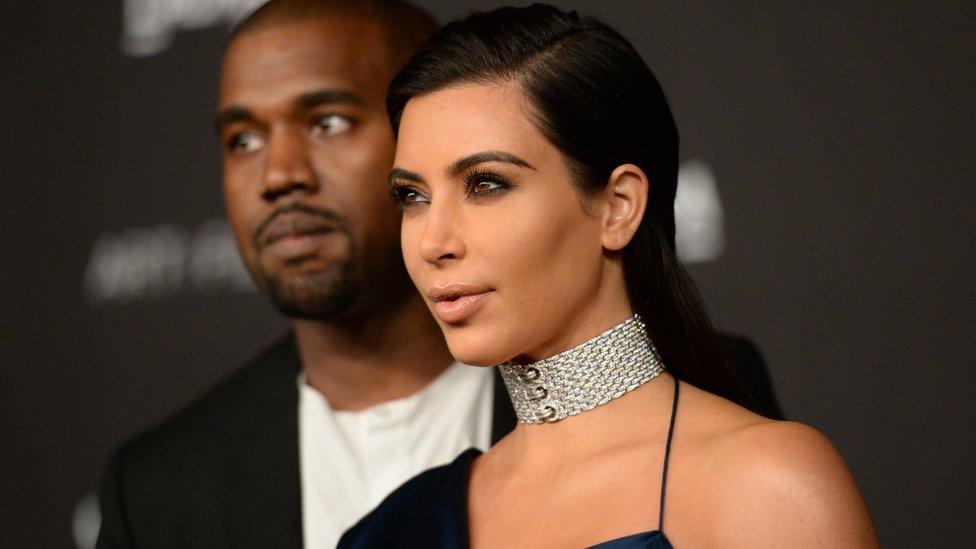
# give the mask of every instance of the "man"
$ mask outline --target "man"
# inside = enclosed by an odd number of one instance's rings
[[[101,495],[103,522],[98,546],[333,547],[341,534],[398,485],[420,471],[449,461],[468,446],[486,447],[515,427],[515,417],[503,385],[492,369],[468,368],[453,362],[434,321],[406,275],[399,250],[399,217],[385,193],[395,145],[384,106],[386,88],[396,71],[434,28],[433,22],[418,10],[390,1],[272,0],[237,27],[223,59],[217,127],[223,147],[225,196],[228,214],[244,261],[261,290],[292,320],[293,332],[177,416],[123,446],[112,458]]]
[[[436,26],[419,11],[392,1],[321,1],[275,0],[255,12],[235,30],[223,59],[217,127],[223,147],[225,196],[228,214],[242,257],[256,283],[292,321],[293,333],[174,418],[124,446],[112,459],[101,496],[103,517],[99,546],[214,546],[332,547],[344,531],[406,479],[431,466],[449,461],[466,447],[485,447],[515,425],[510,405],[494,406],[495,399],[508,399],[491,371],[454,364],[437,326],[405,272],[399,250],[399,217],[388,195],[386,177],[393,161],[394,143],[385,108],[385,91],[393,75]]]

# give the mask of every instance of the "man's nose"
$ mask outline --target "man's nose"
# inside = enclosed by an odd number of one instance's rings
[[[441,266],[464,257],[466,253],[466,247],[461,234],[462,222],[462,215],[458,208],[446,204],[439,207],[436,203],[432,203],[429,208],[420,242],[419,251],[423,260],[434,265]]]
[[[298,130],[286,127],[280,127],[272,130],[269,139],[266,165],[262,195],[265,200],[272,201],[296,191],[313,192],[318,189],[318,182],[310,161],[308,147],[308,142],[305,136]]]

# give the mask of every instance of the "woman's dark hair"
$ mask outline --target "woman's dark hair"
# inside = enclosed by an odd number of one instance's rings
[[[694,286],[679,263],[675,253],[674,203],[678,166],[678,132],[663,90],[642,58],[622,35],[594,18],[581,18],[574,12],[565,13],[551,6],[536,4],[526,8],[503,8],[470,16],[451,23],[435,34],[394,78],[386,101],[395,133],[408,100],[460,83],[518,83],[535,111],[533,121],[544,136],[564,155],[581,195],[592,195],[604,189],[614,168],[629,162],[641,168],[650,180],[648,207],[638,231],[623,251],[625,276],[632,308],[642,316],[667,368],[678,378],[739,403],[748,404]]]

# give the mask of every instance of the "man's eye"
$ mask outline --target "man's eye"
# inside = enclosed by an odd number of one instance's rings
[[[349,130],[353,124],[350,119],[340,115],[330,114],[316,118],[313,132],[329,136],[343,133]]]
[[[246,154],[255,151],[264,145],[264,140],[259,136],[253,133],[244,132],[233,135],[228,141],[228,149],[235,154]]]

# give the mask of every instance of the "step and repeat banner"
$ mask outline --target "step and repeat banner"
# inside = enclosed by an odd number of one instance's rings
[[[976,535],[972,521],[946,517],[944,509],[973,509],[975,488],[971,390],[976,384],[973,354],[976,165],[974,115],[976,11],[970,3],[858,3],[590,1],[557,3],[604,19],[632,40],[659,77],[672,103],[682,136],[682,163],[677,206],[679,249],[723,330],[750,336],[763,352],[785,415],[820,428],[836,443],[855,472],[886,546],[963,546]],[[258,291],[241,265],[222,209],[218,144],[213,130],[220,56],[232,24],[262,2],[250,0],[7,1],[0,3],[0,112],[2,119],[0,291],[0,547],[92,547],[99,520],[95,494],[107,455],[115,445],[180,408],[289,328]],[[442,21],[501,3],[445,0],[417,2]]]

